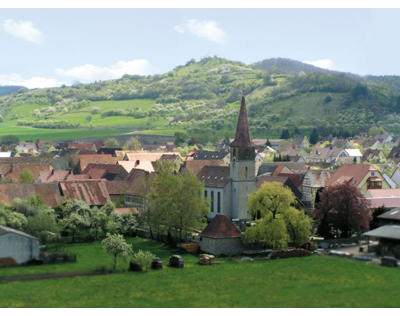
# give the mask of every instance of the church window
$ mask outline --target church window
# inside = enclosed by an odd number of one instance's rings
[[[211,191],[211,212],[214,212],[214,191]]]
[[[246,165],[245,170],[245,177],[247,180],[248,176],[248,168]]]
[[[221,211],[221,196],[220,192],[217,192],[217,212],[220,213]]]
[[[205,190],[204,193],[204,197],[207,198],[208,194],[207,190]]]

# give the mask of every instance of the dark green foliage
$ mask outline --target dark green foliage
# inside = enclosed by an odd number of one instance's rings
[[[314,128],[312,131],[312,132],[310,136],[310,142],[312,145],[316,144],[319,140],[319,135],[317,129]]]
[[[13,135],[7,135],[3,136],[1,140],[1,144],[7,145],[18,144],[19,144],[19,138],[17,136]]]

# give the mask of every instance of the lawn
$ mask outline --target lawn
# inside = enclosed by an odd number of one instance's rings
[[[164,268],[160,271],[150,271],[146,273],[124,272],[109,275],[37,281],[4,283],[0,285],[0,307],[400,307],[398,299],[400,278],[400,269],[383,268],[377,265],[341,258],[324,256],[316,256],[268,261],[245,262],[241,263],[225,258],[218,258],[216,266],[198,266],[196,256],[184,254],[185,269]],[[67,245],[68,250],[78,253],[78,262],[74,264],[32,267],[4,268],[0,271],[0,275],[69,271],[82,271],[94,269],[109,263],[99,243]],[[160,256],[166,264],[168,256],[176,251],[154,241],[138,238],[134,238],[130,240],[135,249],[147,249]],[[128,267],[121,262],[119,269]]]

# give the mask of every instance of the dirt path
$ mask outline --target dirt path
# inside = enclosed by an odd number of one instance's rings
[[[44,274],[40,274],[22,275],[4,276],[0,277],[0,283],[16,281],[29,281],[40,280],[51,279],[66,278],[80,276],[88,276],[103,275],[108,274],[111,272],[103,271],[89,271],[85,272],[70,272],[64,273]]]

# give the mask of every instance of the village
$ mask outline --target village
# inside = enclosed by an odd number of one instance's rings
[[[235,138],[222,142],[216,150],[192,149],[183,154],[171,140],[158,144],[148,144],[131,136],[123,147],[114,139],[79,142],[30,142],[12,143],[13,137],[3,138],[0,156],[0,267],[53,262],[46,250],[46,245],[104,239],[107,251],[115,255],[114,270],[119,255],[124,255],[124,237],[137,236],[159,240],[180,247],[186,252],[199,255],[199,264],[215,264],[215,256],[236,256],[244,261],[252,261],[260,255],[279,258],[325,254],[340,256],[396,267],[400,258],[400,137],[386,134],[362,135],[356,138],[340,139],[334,137],[313,142],[307,136],[295,135],[289,139],[251,139],[247,114],[246,101],[243,96],[238,117]],[[160,259],[148,253],[146,264],[139,260],[130,264],[132,269],[141,270],[147,266],[162,267]],[[183,267],[184,263],[179,254],[170,258],[169,265]],[[179,218],[180,226],[167,217]],[[177,186],[181,186],[175,196]]]

